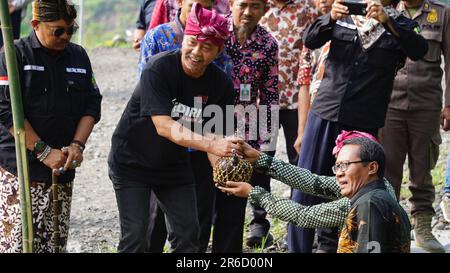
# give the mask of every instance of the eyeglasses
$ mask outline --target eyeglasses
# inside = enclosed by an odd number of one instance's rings
[[[59,27],[49,27],[52,29],[52,33],[55,37],[59,37],[66,33],[70,36],[72,35],[78,30],[79,26],[75,23],[74,24],[68,27],[69,28]]]
[[[369,161],[364,161],[360,160],[362,161],[345,162],[343,162],[333,165],[332,168],[333,173],[335,174],[339,171],[345,172],[352,163],[360,163],[367,162]]]

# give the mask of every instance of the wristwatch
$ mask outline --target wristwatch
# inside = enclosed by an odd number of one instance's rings
[[[44,141],[40,140],[39,140],[35,142],[33,152],[37,155],[41,154],[43,151],[44,153],[44,151],[47,146],[47,145]]]

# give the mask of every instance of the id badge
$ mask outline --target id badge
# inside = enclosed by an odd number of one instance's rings
[[[250,91],[251,89],[251,84],[240,84],[240,101],[251,101]]]

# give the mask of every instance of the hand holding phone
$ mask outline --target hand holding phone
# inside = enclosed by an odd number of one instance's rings
[[[379,22],[383,24],[385,24],[389,21],[389,17],[384,10],[383,6],[380,2],[372,0],[368,0],[367,3],[368,3],[367,12],[366,18],[372,18]]]
[[[348,7],[343,5],[344,0],[335,0],[333,4],[332,3],[332,8],[330,14],[332,20],[335,21],[342,19],[348,16],[349,14]]]
[[[358,15],[365,16],[367,13],[367,3],[361,0],[344,0],[342,4],[348,8],[349,14],[354,15]]]

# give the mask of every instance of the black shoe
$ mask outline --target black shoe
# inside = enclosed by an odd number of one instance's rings
[[[247,237],[246,245],[251,248],[254,248],[261,247],[263,243],[265,243],[264,244],[263,248],[267,248],[273,245],[273,236],[269,233],[268,232],[265,234],[251,234],[251,231],[249,237]]]

